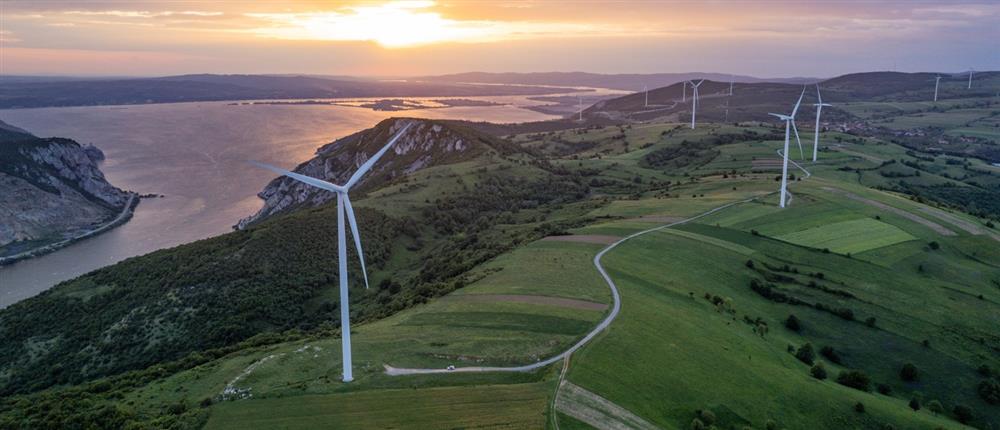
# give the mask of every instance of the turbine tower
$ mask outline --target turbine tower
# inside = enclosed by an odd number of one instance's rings
[[[406,123],[389,141],[386,145],[360,166],[344,185],[336,185],[332,183],[296,173],[258,162],[251,163],[274,172],[318,188],[337,193],[338,258],[339,270],[340,304],[342,333],[343,373],[343,382],[349,382],[353,380],[349,314],[347,257],[345,223],[344,218],[346,214],[353,237],[366,287],[368,289],[368,281],[356,217],[348,195],[349,191],[361,178],[395,143],[413,123]]]
[[[936,76],[935,88],[934,97],[934,102],[937,102],[938,100],[938,93],[939,83],[941,79],[941,77],[940,76]]]
[[[817,162],[818,146],[818,140],[820,125],[820,119],[822,107],[827,106],[832,106],[831,104],[823,103],[821,96],[820,90],[818,84],[816,86],[817,91],[818,103],[814,104],[816,108],[816,120],[814,136],[814,148],[812,161]]]
[[[968,85],[968,89],[971,89],[971,87],[973,76],[973,69],[970,68],[969,74]]]
[[[645,94],[645,100],[644,107],[648,107],[648,88],[645,84],[643,90]]]
[[[578,121],[581,122],[583,121],[582,116],[583,109],[582,106],[582,96],[578,96],[578,112],[579,116]]]
[[[733,91],[734,77],[732,74],[731,77],[729,89],[729,94],[727,95],[731,96],[733,95]]]
[[[698,104],[698,87],[704,82],[704,78],[696,84],[692,81],[689,82],[693,89],[692,102],[692,111],[691,128],[695,129],[696,111]]]
[[[686,103],[686,90],[688,82],[686,80],[683,84],[682,103]]]
[[[768,114],[776,117],[785,122],[786,125],[783,155],[783,162],[781,183],[780,196],[780,207],[784,208],[786,203],[787,185],[788,155],[790,139],[790,132],[792,127],[794,127],[794,119],[805,92],[805,87],[803,90],[791,114],[792,115],[787,115],[772,113]]]

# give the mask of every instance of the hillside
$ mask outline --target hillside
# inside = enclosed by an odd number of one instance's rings
[[[231,345],[259,334],[297,330],[330,332],[339,323],[336,284],[336,219],[329,204],[312,210],[302,210],[264,220],[237,232],[133,258],[64,283],[0,311],[0,335],[6,340],[0,348],[0,394],[30,392],[56,385],[76,383],[185,357],[190,353]],[[406,152],[385,155],[383,166],[408,166],[374,205],[360,193],[354,193],[372,282],[378,289],[354,289],[351,308],[357,322],[374,320],[460,287],[465,273],[474,266],[544,232],[536,221],[548,206],[585,197],[581,178],[551,167],[523,151],[486,145],[495,139],[441,122],[416,120],[420,122],[401,143],[408,149],[429,132],[461,137],[469,151],[458,151],[426,165],[406,164],[422,156]],[[368,132],[347,139],[363,147],[381,147],[397,120],[390,118]],[[389,171],[380,168],[359,191],[373,192],[387,187],[386,182],[376,185]],[[434,146],[427,149],[445,152],[446,148]],[[508,225],[500,231],[496,228],[500,221]],[[427,180],[440,185],[428,188]],[[407,183],[414,176],[420,183]]]
[[[564,91],[550,88],[522,86],[469,85],[462,84],[385,81],[341,80],[309,76],[243,75],[183,75],[157,78],[62,80],[0,80],[0,108],[27,108],[53,106],[81,106],[261,99],[303,99],[349,97],[396,97],[548,94]]]
[[[106,181],[98,166],[103,159],[101,151],[93,146],[83,146],[72,140],[59,138],[38,138],[19,128],[0,122],[0,263],[13,256],[21,256],[55,243],[63,242],[95,229],[116,218],[136,202],[130,194],[115,187]]]

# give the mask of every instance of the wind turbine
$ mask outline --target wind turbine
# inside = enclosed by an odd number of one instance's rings
[[[648,107],[648,88],[645,84],[643,90],[645,94],[645,102],[644,107]]]
[[[786,122],[785,138],[784,145],[782,174],[780,194],[780,207],[784,208],[786,203],[787,185],[788,155],[790,140],[790,132],[794,125],[794,119],[805,92],[805,87],[803,90],[791,114],[792,115],[787,115],[772,113],[768,114],[779,118],[779,119]]]
[[[934,97],[934,102],[937,102],[938,100],[938,93],[939,83],[941,79],[941,77],[940,76],[936,76],[935,88]]]
[[[684,82],[683,83],[683,88],[682,99],[682,103],[686,103],[686,90],[688,82],[686,81]]]
[[[973,76],[973,69],[970,68],[969,74],[968,85],[968,89],[971,89],[972,80]]]
[[[578,96],[578,109],[579,117],[578,121],[581,122],[583,121],[582,116],[583,109],[582,106],[582,96]]]
[[[694,129],[695,127],[696,111],[698,104],[698,87],[704,82],[704,78],[696,84],[692,81],[689,82],[693,89],[692,102],[692,111],[691,128]]]
[[[337,193],[338,258],[339,268],[340,306],[341,313],[343,366],[343,382],[349,382],[353,380],[349,314],[346,234],[344,217],[346,213],[353,237],[366,287],[368,289],[368,281],[356,217],[348,195],[350,188],[355,185],[410,127],[413,123],[406,123],[389,141],[385,146],[360,166],[344,185],[338,185],[308,176],[299,174],[258,162],[250,162],[253,164],[318,188]]]
[[[823,103],[822,100],[820,90],[818,84],[816,86],[817,91],[818,103],[814,104],[816,108],[816,120],[814,136],[814,146],[813,157],[812,161],[816,162],[817,158],[818,148],[818,138],[820,126],[820,118],[822,107],[827,106],[832,106],[831,104]]]
[[[733,95],[733,91],[734,77],[732,74],[731,77],[729,89],[729,94],[727,95],[731,96]]]

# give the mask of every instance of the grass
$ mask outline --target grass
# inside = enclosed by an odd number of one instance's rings
[[[834,252],[847,254],[862,252],[916,239],[915,237],[889,224],[868,218],[837,222],[783,235],[777,237],[782,240],[801,245],[815,248],[828,249]]]
[[[340,394],[300,396],[263,400],[252,400],[225,403],[215,407],[205,428],[211,430],[314,428],[346,428],[383,429],[388,428],[429,429],[484,428],[543,428],[546,421],[545,411],[548,397],[553,388],[552,382],[503,385],[497,386],[445,387],[416,390],[373,390]],[[371,413],[388,410],[392,413]]]

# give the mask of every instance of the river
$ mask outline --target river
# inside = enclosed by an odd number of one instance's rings
[[[101,167],[111,184],[140,193],[163,194],[163,198],[143,199],[129,223],[46,255],[0,267],[0,308],[40,293],[60,282],[134,256],[226,233],[239,219],[255,212],[263,203],[255,196],[275,175],[245,163],[250,159],[290,168],[310,158],[318,146],[373,125],[390,116],[461,119],[505,123],[545,120],[556,117],[522,108],[542,103],[520,96],[491,97],[461,97],[506,103],[500,106],[468,106],[388,112],[347,106],[246,104],[234,105],[229,102],[207,102],[141,105],[0,110],[1,120],[43,137],[54,136],[74,139],[82,144],[92,143],[105,152],[106,160]]]

